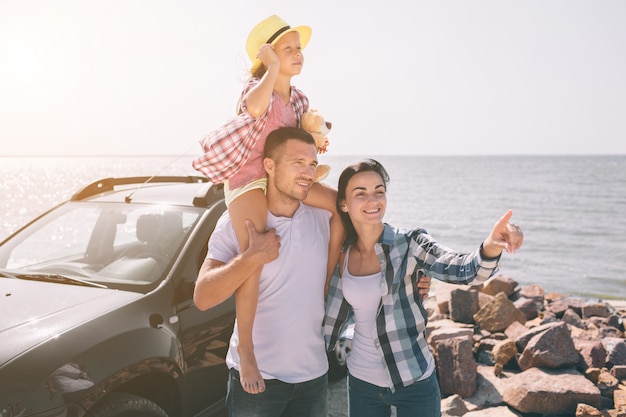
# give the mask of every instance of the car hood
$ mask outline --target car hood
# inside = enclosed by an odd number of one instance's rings
[[[33,347],[59,335],[81,323],[86,322],[107,312],[129,303],[144,296],[138,293],[108,289],[5,278],[0,278],[0,338],[3,342],[0,351],[0,367],[17,356]]]

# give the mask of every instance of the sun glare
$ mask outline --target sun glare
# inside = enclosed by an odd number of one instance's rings
[[[1,57],[0,74],[3,81],[10,87],[25,89],[37,87],[49,77],[53,57],[51,52],[45,48],[45,43],[37,41],[33,39],[9,39],[0,44]]]

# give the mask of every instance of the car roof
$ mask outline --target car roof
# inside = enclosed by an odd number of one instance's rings
[[[74,201],[109,202],[143,203],[150,204],[164,204],[203,207],[208,207],[217,201],[223,199],[223,185],[210,183],[207,178],[198,176],[155,176],[145,177],[128,177],[106,178],[95,181],[76,192],[69,200]]]

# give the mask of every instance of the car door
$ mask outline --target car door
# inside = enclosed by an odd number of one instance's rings
[[[217,306],[206,311],[199,311],[193,303],[193,290],[198,272],[206,254],[208,238],[215,225],[216,216],[212,216],[207,225],[199,227],[188,246],[183,264],[183,271],[176,285],[175,303],[180,323],[185,375],[182,381],[182,388],[185,393],[185,415],[194,415],[207,407],[217,404],[222,407],[225,396],[228,372],[225,362],[225,358],[234,323],[235,313],[234,297]]]

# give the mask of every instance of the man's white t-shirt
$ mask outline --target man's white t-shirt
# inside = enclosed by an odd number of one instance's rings
[[[330,212],[301,204],[292,218],[277,217],[268,212],[267,228],[275,228],[281,244],[278,258],[264,266],[260,277],[257,309],[253,327],[253,343],[257,364],[264,379],[276,379],[289,383],[298,383],[308,381],[324,375],[328,369],[322,326],[324,315],[324,286],[326,273],[330,232]],[[219,220],[209,242],[207,258],[214,259],[226,263],[239,253],[238,242],[227,211]],[[239,370],[238,343],[238,327],[236,321],[226,360],[227,366]]]

